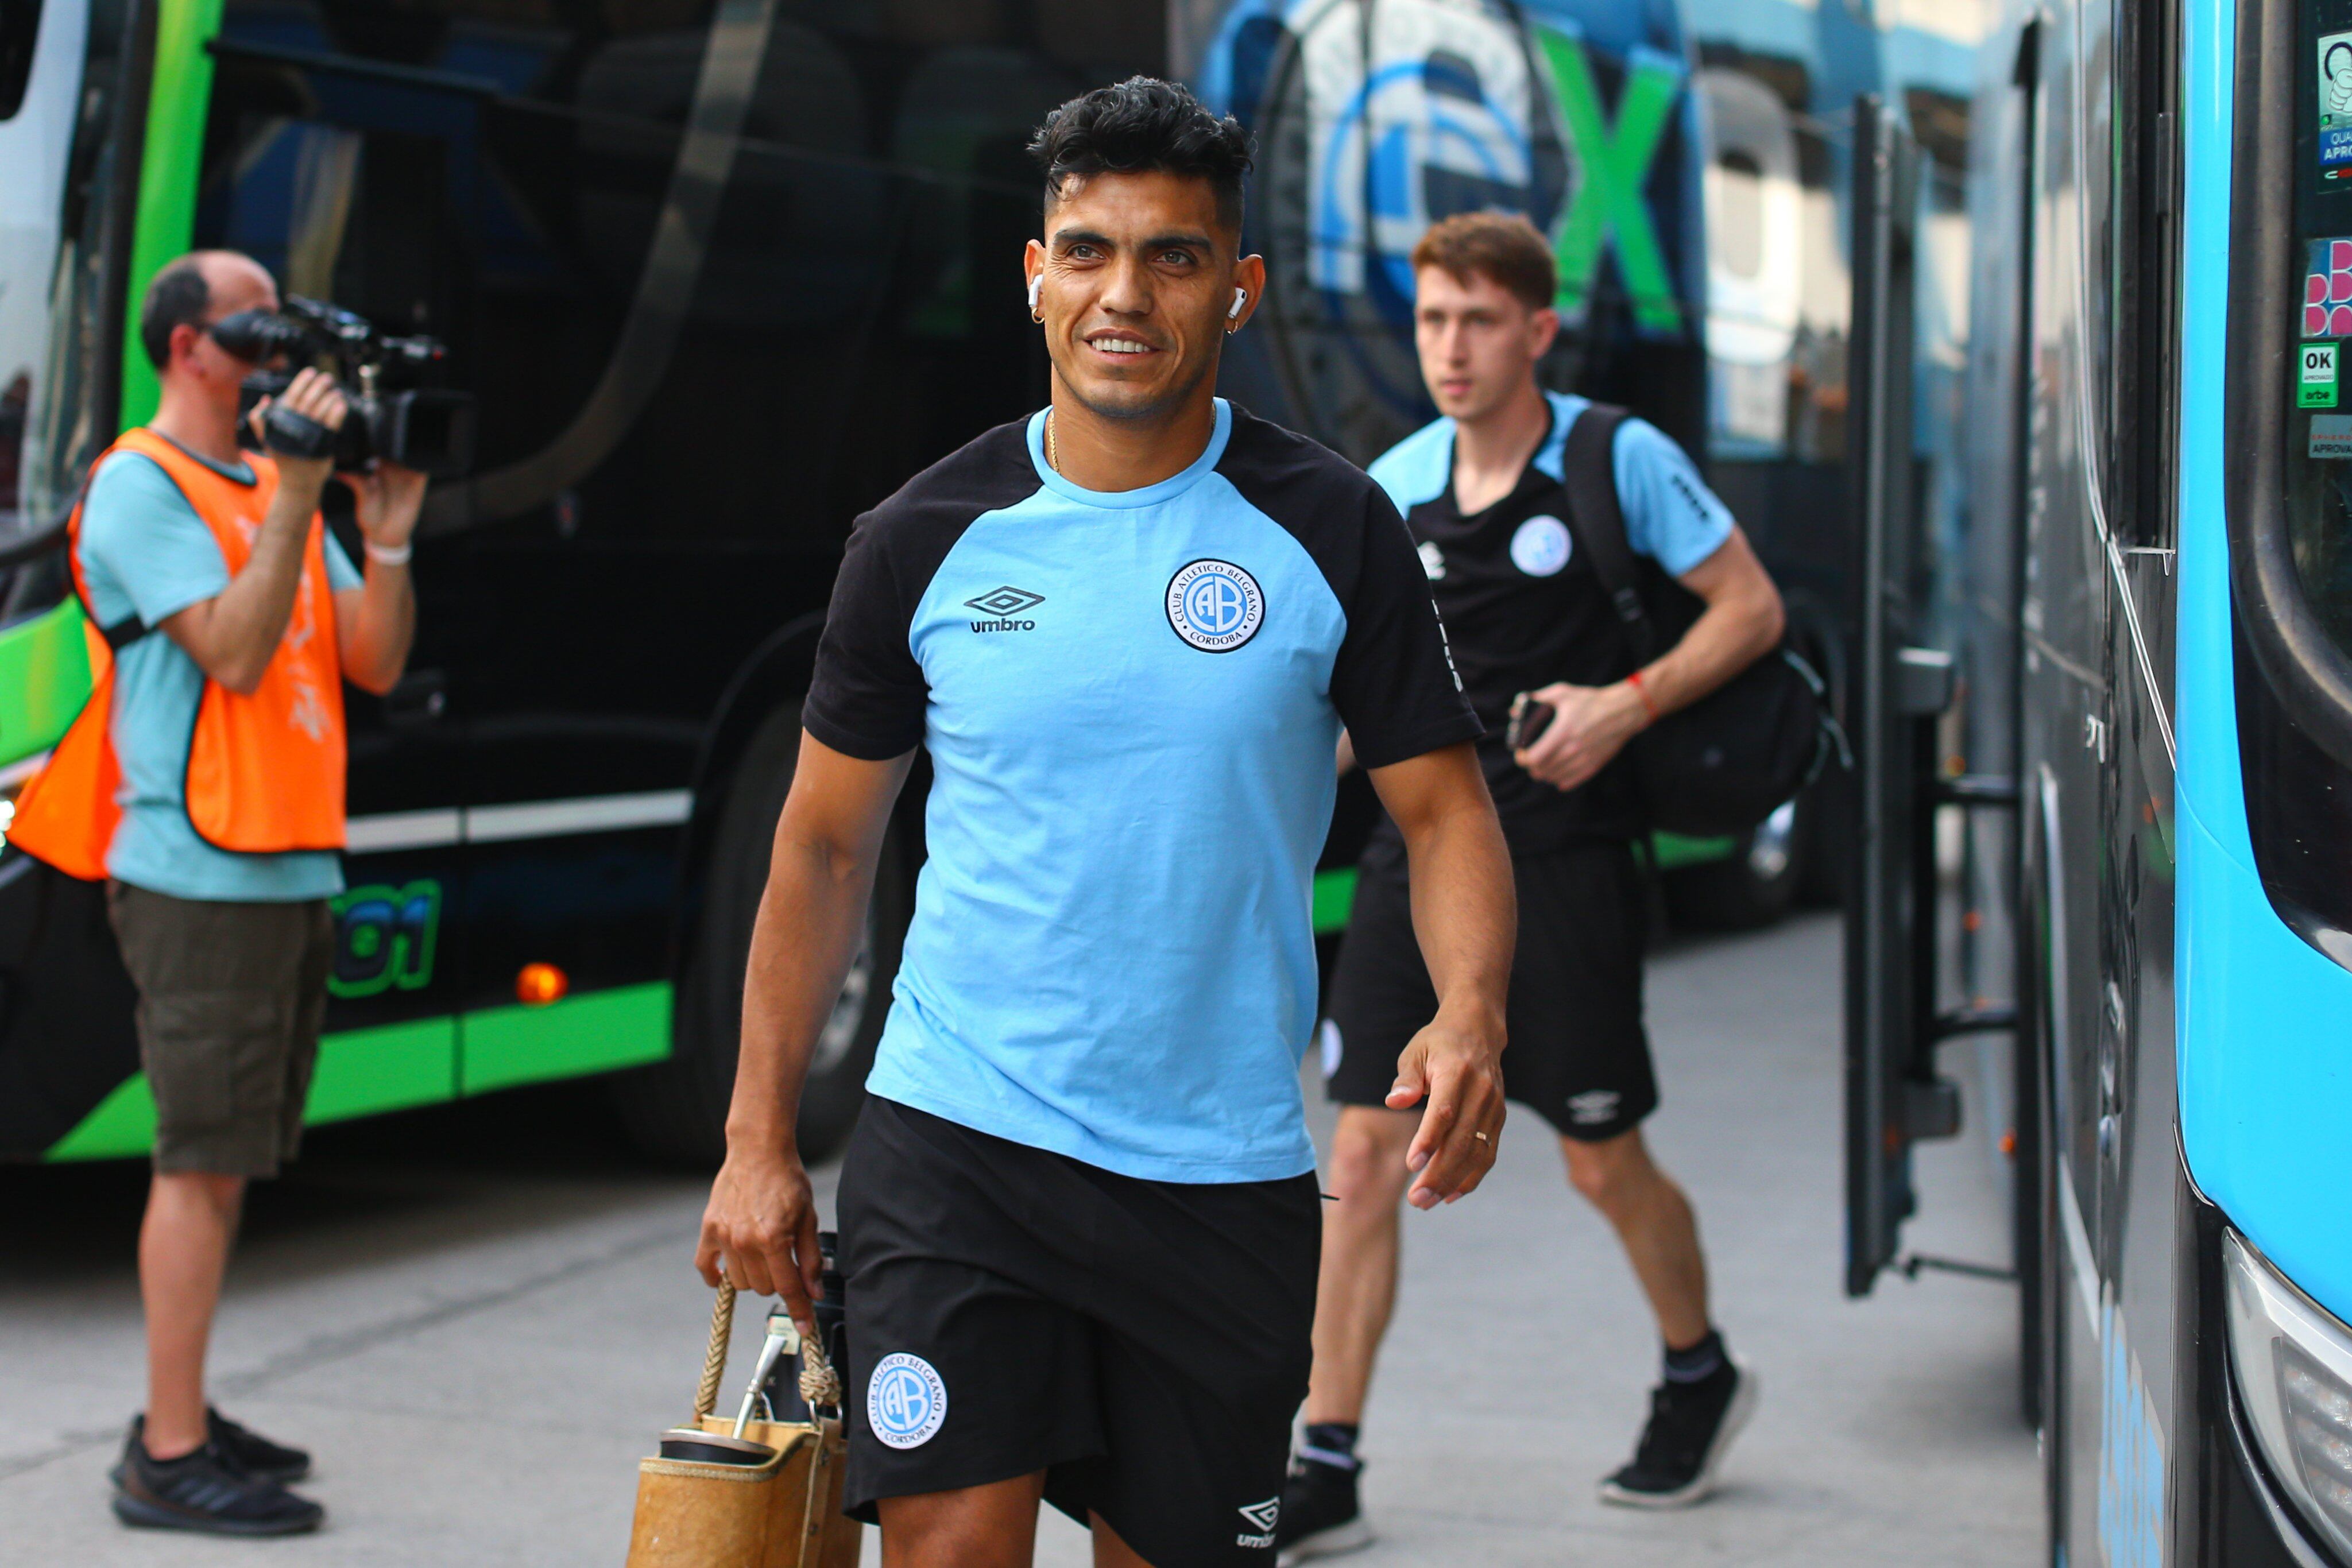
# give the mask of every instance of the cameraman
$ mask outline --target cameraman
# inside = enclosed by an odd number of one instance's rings
[[[247,256],[209,250],[173,260],[154,277],[142,306],[140,338],[162,381],[158,413],[100,456],[71,527],[73,572],[85,606],[116,653],[83,714],[26,795],[10,841],[64,872],[107,878],[109,911],[139,998],[138,1037],[157,1113],[152,1185],[138,1252],[148,1343],[148,1406],[130,1426],[112,1507],[124,1522],[234,1535],[280,1534],[316,1528],[324,1511],[285,1488],[308,1471],[308,1455],[261,1438],[208,1407],[203,1386],[209,1332],[247,1179],[270,1176],[296,1153],[333,956],[328,900],[341,892],[345,750],[341,680],[380,695],[398,681],[410,648],[415,612],[407,563],[425,477],[385,464],[350,476],[369,563],[363,579],[324,528],[318,507],[333,459],[239,452],[239,384],[258,367],[225,349],[215,329],[233,314],[278,308],[271,276]],[[304,369],[278,400],[283,409],[333,430],[346,418],[345,398],[329,375]]]

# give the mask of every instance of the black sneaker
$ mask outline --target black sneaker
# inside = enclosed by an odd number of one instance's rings
[[[311,1456],[306,1451],[276,1443],[227,1418],[208,1405],[206,1411],[209,1440],[247,1473],[288,1486],[305,1478],[311,1470]]]
[[[1360,1550],[1371,1544],[1375,1536],[1360,1511],[1358,1495],[1361,1467],[1351,1469],[1302,1458],[1295,1463],[1284,1488],[1275,1532],[1279,1568]]]
[[[233,1462],[247,1473],[288,1486],[307,1477],[311,1468],[311,1457],[306,1451],[279,1445],[224,1416],[207,1406],[208,1438]],[[123,1457],[126,1463],[132,1446],[143,1440],[143,1413],[131,1419]],[[123,1462],[119,1462],[109,1474],[118,1487],[122,1484]]]
[[[320,1505],[289,1492],[278,1482],[245,1471],[215,1441],[169,1462],[152,1458],[135,1431],[112,1475],[118,1488],[112,1511],[125,1524],[237,1536],[285,1535],[315,1530],[324,1519]]]
[[[1664,1382],[1653,1390],[1651,1415],[1632,1461],[1601,1482],[1601,1500],[1626,1506],[1664,1509],[1689,1506],[1705,1499],[1714,1489],[1717,1470],[1730,1445],[1753,1412],[1759,1389],[1755,1373],[1729,1357],[1715,1374],[1692,1383]]]

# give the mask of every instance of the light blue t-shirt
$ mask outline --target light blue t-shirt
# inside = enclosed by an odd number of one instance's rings
[[[1736,522],[1728,509],[1708,488],[1682,448],[1655,426],[1636,416],[1621,422],[1612,445],[1612,466],[1627,542],[1635,553],[1652,558],[1668,575],[1679,578],[1706,559],[1728,539]],[[1417,507],[1445,497],[1451,488],[1455,424],[1443,416],[1397,444],[1374,461],[1368,471],[1408,517]],[[1529,465],[1557,483],[1564,479],[1564,453],[1569,432],[1591,401],[1579,395],[1548,392],[1545,395],[1552,410],[1551,427]]]
[[[1219,402],[1213,440],[1187,469],[1150,487],[1106,495],[1080,488],[1049,469],[1040,444],[1041,417],[995,430],[918,476],[856,525],[837,579],[803,720],[817,741],[855,757],[881,761],[925,746],[931,763],[925,864],[869,1091],[974,1129],[1144,1179],[1197,1183],[1286,1179],[1314,1167],[1297,1074],[1318,1005],[1310,889],[1336,795],[1332,747],[1344,720],[1362,764],[1378,768],[1478,735],[1452,673],[1421,564],[1395,509],[1367,476],[1332,453]]]
[[[190,742],[205,678],[200,667],[168,634],[155,629],[118,651],[110,734],[122,776],[117,799],[124,812],[105,861],[110,876],[138,887],[194,901],[291,902],[334,896],[343,891],[339,855],[328,851],[254,855],[220,850],[196,836],[184,805],[184,781]],[[225,559],[206,525],[161,465],[141,453],[119,452],[107,458],[92,479],[84,505],[78,552],[91,614],[101,627],[136,618],[149,627],[228,588],[230,578]],[[324,542],[330,588],[337,591],[361,585],[361,577],[331,533]],[[256,482],[250,466],[225,467],[195,458],[241,485]]]

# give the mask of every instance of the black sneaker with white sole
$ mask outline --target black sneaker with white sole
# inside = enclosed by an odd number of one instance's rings
[[[1276,1531],[1279,1568],[1356,1551],[1371,1544],[1374,1537],[1358,1502],[1361,1464],[1352,1469],[1301,1458],[1295,1463],[1283,1490]]]
[[[275,1536],[316,1530],[325,1516],[321,1505],[289,1491],[278,1482],[247,1472],[214,1442],[170,1460],[155,1460],[135,1434],[112,1475],[118,1490],[112,1502],[113,1511],[125,1524],[235,1536]]]
[[[1702,1501],[1715,1488],[1717,1470],[1725,1454],[1753,1412],[1759,1389],[1755,1373],[1727,1356],[1715,1373],[1691,1383],[1664,1382],[1652,1391],[1652,1411],[1633,1460],[1601,1483],[1602,1500],[1627,1506],[1664,1509],[1685,1507]]]

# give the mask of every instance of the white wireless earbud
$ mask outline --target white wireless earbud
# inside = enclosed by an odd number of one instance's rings
[[[1245,289],[1237,287],[1234,291],[1234,299],[1228,312],[1228,320],[1237,319],[1246,305],[1247,298]]]
[[[1030,278],[1027,287],[1027,298],[1028,306],[1033,315],[1037,311],[1042,286],[1042,274]]]

